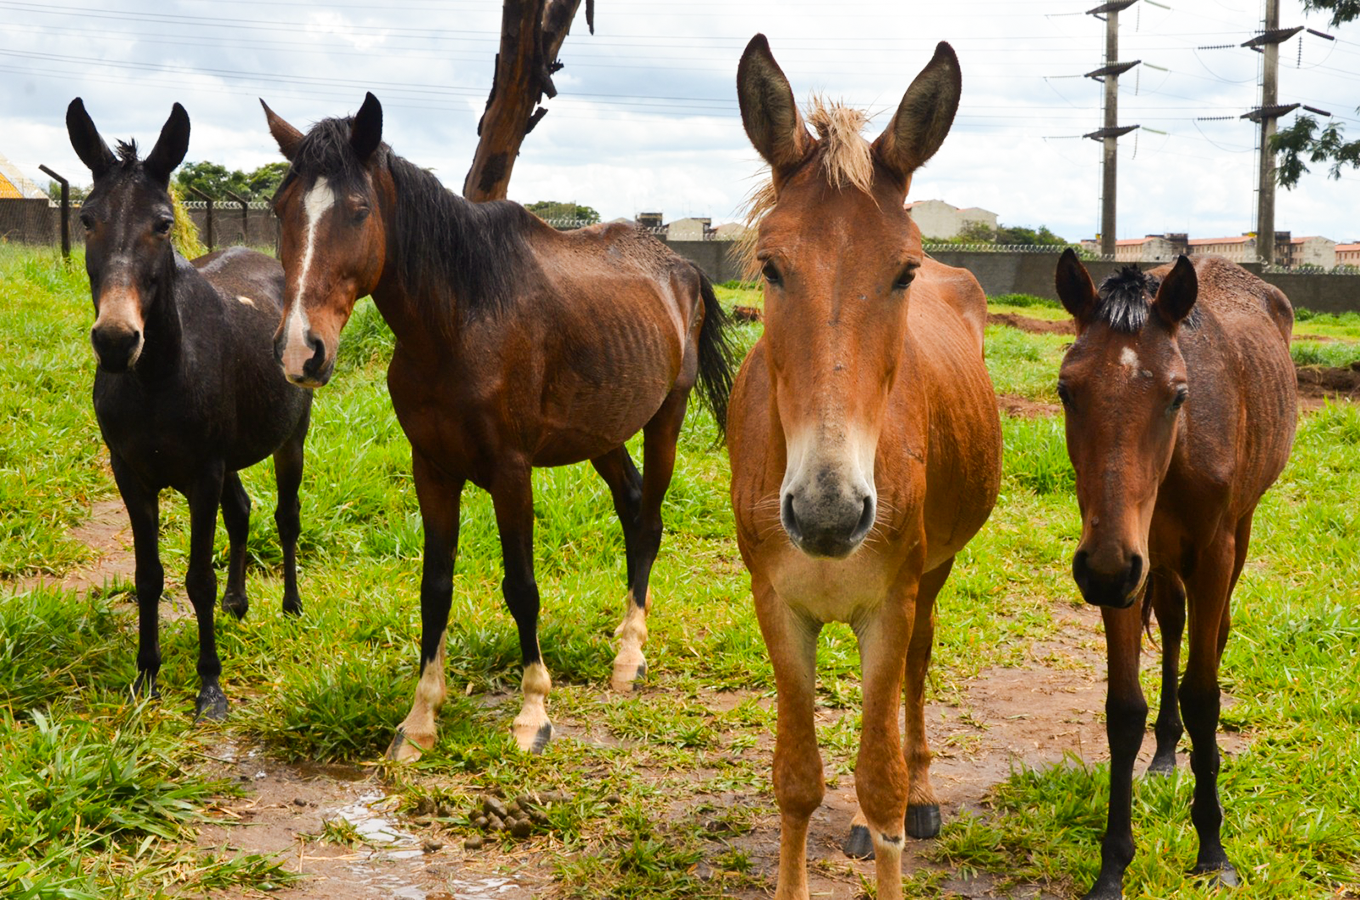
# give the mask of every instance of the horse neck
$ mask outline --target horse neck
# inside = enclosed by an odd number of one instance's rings
[[[157,380],[175,370],[183,356],[184,330],[179,298],[191,289],[190,283],[195,277],[211,290],[199,272],[172,250],[157,263],[161,270],[145,321],[145,340],[143,352],[135,370],[138,376],[146,380]]]

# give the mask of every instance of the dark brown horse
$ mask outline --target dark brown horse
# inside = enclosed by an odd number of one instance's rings
[[[79,217],[85,230],[86,265],[97,316],[90,335],[99,366],[94,383],[95,411],[134,536],[139,623],[138,679],[134,690],[155,694],[159,668],[158,607],[164,580],[158,550],[158,495],[169,486],[189,498],[191,542],[185,585],[198,622],[200,691],[195,708],[199,717],[219,719],[227,714],[227,700],[221,688],[213,620],[216,584],[211,558],[219,504],[231,544],[223,608],[243,618],[248,606],[244,580],[250,502],[236,472],[273,454],[278,488],[276,519],[284,554],[284,611],[300,613],[295,562],[304,443],[309,423],[311,395],[282,378],[272,355],[272,335],[282,308],[283,271],[271,257],[244,249],[223,250],[189,263],[174,251],[169,237],[174,215],[167,181],[188,150],[190,121],[177,103],[153,150],[139,162],[134,144],[121,144],[115,157],[77,97],[67,110],[67,127],[73,147],[95,178]]]
[[[738,543],[750,572],[760,628],[774,665],[779,700],[773,780],[782,818],[778,900],[807,899],[806,844],[809,819],[823,798],[824,784],[814,725],[817,636],[826,621],[849,622],[859,642],[863,673],[863,727],[855,776],[860,808],[846,850],[853,855],[875,855],[879,900],[900,899],[903,828],[914,837],[934,837],[940,825],[923,725],[924,687],[934,632],[934,603],[958,553],[985,522],[998,494],[1001,458],[1000,420],[982,352],[986,297],[971,274],[924,257],[919,232],[903,208],[912,173],[935,153],[950,129],[962,87],[957,58],[946,43],[912,83],[887,129],[871,146],[859,135],[863,114],[816,104],[809,118],[819,135],[810,134],[762,34],[749,43],[738,70],[738,94],[747,135],[773,172],[755,249],[765,280],[765,333],[746,359],[734,387],[728,429]],[[898,739],[906,673],[906,742]]]
[[[370,293],[397,340],[387,379],[396,414],[412,445],[415,482],[424,528],[421,671],[413,708],[390,745],[390,758],[413,759],[436,741],[435,715],[444,698],[444,647],[458,537],[460,494],[467,480],[491,492],[505,560],[504,598],[518,626],[524,669],[524,705],[512,728],[521,749],[541,750],[552,734],[545,704],[551,683],[537,644],[539,593],[534,579],[531,468],[590,460],[609,486],[625,536],[628,592],[611,685],[626,692],[644,675],[648,580],[662,534],[661,505],[672,475],[676,445],[690,391],[697,383],[721,425],[724,419],[732,372],[720,307],[706,278],[692,265],[631,225],[604,225],[562,234],[511,202],[468,203],[382,143],[382,107],[370,93],[354,118],[319,121],[305,136],[265,107],[270,129],[291,166],[274,202],[282,224],[282,257],[287,277],[287,303],[275,348],[289,379],[313,388],[330,378],[339,336],[357,298]],[[640,430],[645,436],[643,473],[639,474],[623,443]]]
[[[1211,874],[1228,886],[1239,880],[1221,844],[1216,733],[1220,706],[1218,669],[1230,626],[1230,599],[1246,558],[1255,506],[1286,465],[1297,419],[1296,378],[1288,349],[1294,314],[1283,293],[1222,258],[1187,259],[1144,273],[1128,267],[1106,279],[1098,291],[1074,253],[1068,249],[1057,266],[1057,294],[1076,321],[1077,336],[1061,367],[1058,389],[1065,408],[1068,451],[1074,467],[1083,527],[1072,575],[1086,601],[1102,608],[1108,651],[1107,733],[1111,752],[1110,803],[1100,872],[1087,900],[1121,898],[1123,874],[1135,853],[1130,821],[1133,768],[1143,737],[1148,709],[1138,679],[1141,630],[1155,610],[1163,638],[1162,685],[1152,772],[1172,772],[1182,726],[1178,703],[1192,742],[1191,767],[1195,777],[1192,819],[1200,841],[1195,873]],[[1179,654],[1188,608],[1189,642],[1185,674],[1178,688]]]

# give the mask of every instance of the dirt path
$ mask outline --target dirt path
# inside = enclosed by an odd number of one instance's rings
[[[119,497],[95,502],[89,518],[69,532],[70,539],[85,544],[96,557],[91,565],[73,570],[61,578],[43,575],[19,579],[13,583],[18,591],[26,591],[38,586],[53,585],[63,589],[83,592],[103,586],[114,580],[132,581],[135,573],[135,560],[133,555],[131,530],[125,508]]]

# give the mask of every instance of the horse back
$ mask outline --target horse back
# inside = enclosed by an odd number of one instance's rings
[[[224,298],[259,308],[271,308],[276,315],[281,315],[284,289],[284,275],[282,266],[277,260],[260,252],[240,247],[231,247],[204,255],[193,260],[191,264]]]

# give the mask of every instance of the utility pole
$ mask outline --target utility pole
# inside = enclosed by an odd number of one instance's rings
[[[1139,0],[1113,0],[1087,11],[1088,15],[1103,17],[1106,24],[1106,44],[1104,66],[1086,75],[1104,83],[1104,120],[1102,128],[1084,136],[1103,143],[1102,175],[1101,254],[1114,257],[1116,250],[1117,139],[1139,127],[1135,125],[1122,127],[1118,125],[1118,76],[1138,65],[1140,61],[1122,63],[1118,61],[1118,14]]]
[[[1271,146],[1278,119],[1299,106],[1299,104],[1279,105],[1278,100],[1278,63],[1279,45],[1302,31],[1302,26],[1286,29],[1279,28],[1279,0],[1265,0],[1265,12],[1262,33],[1241,44],[1263,54],[1260,106],[1241,117],[1260,122],[1259,144],[1258,197],[1256,224],[1258,258],[1263,264],[1272,265],[1275,261],[1275,153]]]

